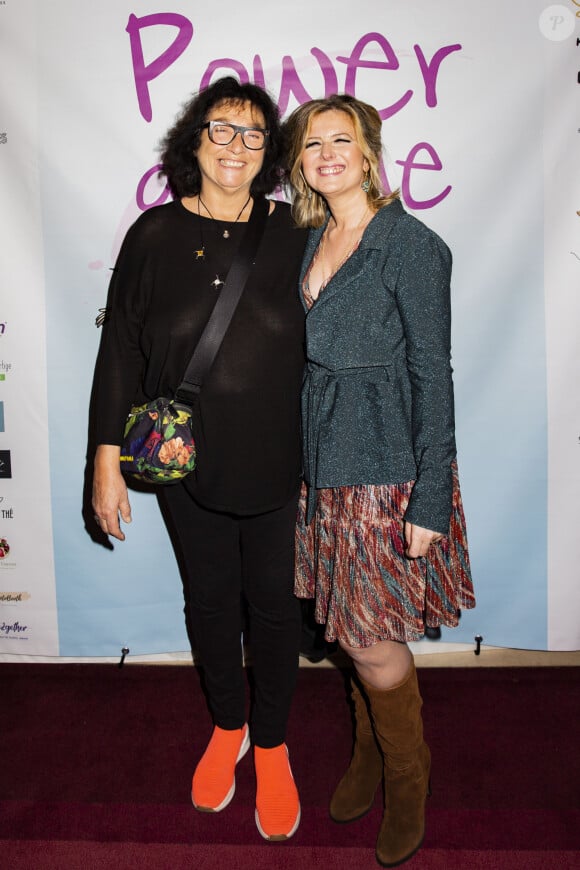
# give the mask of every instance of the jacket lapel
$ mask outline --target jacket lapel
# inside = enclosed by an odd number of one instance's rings
[[[325,302],[344,290],[346,286],[359,277],[366,261],[365,251],[375,249],[385,249],[387,238],[401,215],[406,214],[400,200],[395,200],[390,204],[380,209],[367,226],[360,244],[358,248],[331,279],[319,296],[311,311],[324,306]],[[305,276],[317,247],[328,222],[327,220],[322,227],[310,230],[301,272],[300,287],[302,287]]]

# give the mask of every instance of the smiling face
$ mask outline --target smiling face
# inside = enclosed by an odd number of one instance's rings
[[[361,193],[360,185],[368,168],[368,164],[357,141],[354,125],[349,115],[345,112],[334,109],[313,115],[302,152],[302,171],[308,184],[328,201],[340,195]]]
[[[208,194],[209,188],[215,193],[223,192],[234,193],[241,190],[249,192],[252,182],[262,167],[265,151],[246,149],[239,134],[227,145],[217,145],[210,141],[207,128],[201,134],[201,142],[195,155],[197,159],[202,178],[201,195]],[[265,128],[265,122],[262,112],[250,103],[221,103],[213,107],[207,115],[206,121],[221,121],[241,126]]]

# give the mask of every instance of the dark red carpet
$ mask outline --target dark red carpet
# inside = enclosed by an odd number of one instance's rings
[[[375,867],[374,842],[381,818],[380,794],[369,816],[350,825],[336,825],[328,818],[327,801],[350,756],[351,728],[343,671],[327,669],[301,669],[288,738],[295,776],[300,789],[303,813],[299,832],[286,844],[269,844],[262,840],[254,825],[254,776],[250,753],[238,767],[236,798],[224,812],[215,816],[194,812],[188,792],[194,763],[205,747],[211,728],[196,669],[183,666],[2,664],[0,719],[0,867],[36,870],[115,868],[126,870],[231,868],[235,870],[309,869],[350,870]],[[425,669],[418,671],[424,700],[425,732],[433,754],[433,796],[428,800],[427,833],[423,849],[404,866],[409,870],[469,868],[473,870],[556,870],[580,867],[580,674],[577,668],[499,669]]]

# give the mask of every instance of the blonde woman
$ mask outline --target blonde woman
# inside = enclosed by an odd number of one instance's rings
[[[423,223],[405,212],[397,193],[384,195],[380,185],[381,121],[376,109],[348,95],[312,101],[295,110],[286,125],[294,218],[299,226],[311,228],[300,278],[301,295],[306,312],[307,373],[302,395],[305,480],[297,536],[297,595],[316,598],[316,620],[326,624],[326,640],[337,640],[354,663],[353,696],[357,726],[352,761],[331,799],[330,812],[335,822],[351,822],[370,810],[379,783],[384,779],[385,811],[376,846],[377,861],[388,868],[404,862],[418,850],[424,837],[424,807],[430,778],[430,752],[423,738],[420,697],[413,659],[407,643],[422,637],[426,626],[457,625],[460,609],[474,606],[463,512],[457,478],[452,373],[450,362],[450,293],[451,255],[445,243]]]

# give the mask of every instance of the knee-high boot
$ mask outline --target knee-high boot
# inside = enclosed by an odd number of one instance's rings
[[[361,681],[364,690],[368,696],[375,733],[383,755],[384,772],[385,811],[376,846],[376,859],[383,867],[394,867],[409,859],[420,847],[424,838],[425,818],[425,801],[429,788],[430,752],[423,739],[423,728],[421,714],[422,700],[419,692],[415,667],[413,662],[410,671],[402,683],[388,690],[379,690]]]
[[[353,752],[350,764],[335,790],[330,803],[330,817],[337,822],[350,822],[360,818],[368,812],[372,806],[377,788],[383,774],[383,757],[376,740],[369,714],[367,701],[353,679],[351,681],[355,720],[355,731]]]

